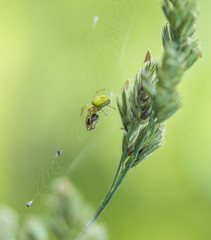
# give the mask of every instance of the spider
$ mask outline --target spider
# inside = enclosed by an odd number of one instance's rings
[[[107,117],[107,115],[102,109],[102,108],[107,107],[111,108],[115,110],[116,109],[109,105],[110,103],[110,99],[108,96],[104,95],[97,96],[98,93],[105,90],[106,89],[102,89],[102,90],[97,91],[94,96],[91,103],[92,103],[92,106],[88,105],[86,105],[82,107],[80,117],[82,118],[83,113],[86,108],[88,111],[86,118],[86,124],[87,130],[93,130],[98,122],[99,116],[97,113],[98,111],[102,111]]]

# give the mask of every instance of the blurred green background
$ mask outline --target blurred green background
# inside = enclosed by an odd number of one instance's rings
[[[1,111],[0,126],[0,204],[6,204],[14,208],[23,216],[29,213],[41,213],[44,208],[41,199],[44,192],[48,191],[48,186],[56,176],[67,175],[73,182],[87,201],[95,210],[103,199],[112,181],[121,153],[121,122],[117,111],[107,108],[107,118],[100,112],[100,118],[95,130],[89,133],[81,123],[79,115],[82,105],[89,104],[96,90],[106,88],[105,94],[112,96],[112,105],[116,107],[116,96],[120,94],[121,88],[127,78],[133,79],[137,71],[141,68],[147,49],[151,50],[154,58],[162,59],[161,27],[165,22],[158,0],[86,0],[80,1],[72,0],[54,1],[46,0],[28,1],[24,0],[2,1],[0,11],[0,107]],[[200,12],[197,29],[197,36],[201,42],[203,57],[185,75],[184,80],[180,86],[183,98],[183,107],[168,122],[166,128],[166,144],[154,153],[141,165],[131,171],[115,197],[98,221],[104,222],[108,229],[110,240],[125,239],[161,240],[188,239],[211,239],[211,156],[210,137],[211,107],[210,88],[211,36],[209,29],[211,1],[199,0]],[[54,166],[55,154],[59,148],[62,154]],[[31,208],[26,209],[25,202],[36,199]]]

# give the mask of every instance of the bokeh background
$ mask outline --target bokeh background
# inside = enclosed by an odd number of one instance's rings
[[[121,153],[121,124],[118,112],[111,109],[106,109],[107,117],[100,113],[100,118],[95,130],[89,133],[80,121],[80,110],[83,105],[89,104],[96,90],[106,88],[105,94],[112,97],[112,105],[116,107],[116,97],[120,94],[122,86],[127,78],[133,79],[137,71],[141,68],[147,49],[151,50],[154,58],[162,59],[161,27],[165,22],[159,0],[93,0],[31,1],[21,0],[15,1],[1,0],[0,5],[0,108],[1,112],[0,123],[0,204],[7,204],[16,210],[22,216],[29,214],[41,214],[45,209],[41,197],[46,193],[51,182],[58,176],[67,175],[82,194],[85,200],[96,210],[111,184]],[[211,2],[207,0],[199,0],[200,12],[197,25],[197,35],[202,47],[203,57],[184,75],[184,80],[179,86],[183,99],[183,106],[168,122],[166,128],[166,144],[155,152],[142,164],[130,172],[116,195],[99,220],[106,225],[111,240],[125,239],[162,240],[177,239],[186,240],[211,239],[211,151],[210,138],[211,106],[210,89],[211,35],[209,29]],[[56,150],[62,150],[62,157],[55,160]],[[25,202],[34,199],[33,205],[26,209]]]

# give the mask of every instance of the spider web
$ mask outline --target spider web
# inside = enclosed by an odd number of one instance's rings
[[[110,1],[102,0],[98,2],[96,14],[93,18],[92,34],[91,37],[94,44],[93,49],[93,56],[94,62],[96,66],[96,72],[97,86],[102,87],[103,86],[109,89],[115,89],[114,78],[118,75],[126,77],[128,74],[124,74],[127,46],[130,35],[130,33],[134,23],[134,16],[136,12],[135,1],[121,0]],[[106,64],[106,68],[104,67]]]
[[[134,1],[124,0],[114,0],[110,1],[106,0],[100,0],[96,2],[96,8],[95,13],[89,16],[91,20],[87,22],[88,34],[90,41],[87,47],[91,49],[90,59],[93,65],[95,76],[95,85],[94,87],[96,90],[104,88],[110,93],[111,100],[116,96],[114,80],[117,76],[126,80],[127,73],[124,76],[125,61],[128,41],[133,24],[133,16],[136,10]],[[103,139],[92,137],[90,141],[90,135],[86,130],[84,126],[82,127],[80,122],[78,122],[73,131],[69,131],[61,133],[61,137],[55,145],[55,148],[49,152],[49,157],[43,161],[43,165],[39,167],[37,175],[30,181],[26,181],[26,189],[30,189],[27,194],[19,202],[18,212],[23,216],[28,213],[29,213],[31,208],[39,208],[40,197],[47,191],[51,182],[58,176],[66,175],[71,176],[71,173],[76,169],[80,168],[88,153],[94,149],[96,145],[102,143]],[[113,114],[112,110],[108,109],[109,116]],[[88,89],[88,92],[92,97],[93,93]],[[30,208],[26,208],[26,203],[29,203]],[[116,124],[113,124],[112,128],[116,128]],[[62,154],[57,154],[59,150]],[[65,130],[61,127],[61,131]],[[106,64],[106,69],[103,65]]]

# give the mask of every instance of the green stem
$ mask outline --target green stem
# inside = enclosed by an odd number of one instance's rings
[[[127,143],[127,147],[126,145],[123,153],[121,157],[121,159],[118,166],[114,179],[109,191],[110,193],[112,190],[112,189],[114,186],[118,178],[119,174],[120,171],[122,166],[123,166],[125,160],[125,156],[127,152],[128,145]],[[132,130],[130,130],[128,134],[128,138],[130,138],[131,133],[133,132],[133,127]]]
[[[152,115],[151,117],[146,130],[138,146],[138,150],[135,152],[133,160],[131,159],[129,163],[124,166],[124,168],[120,174],[120,170],[124,163],[126,151],[127,151],[127,147],[125,148],[120,161],[118,168],[111,186],[106,196],[100,205],[94,216],[90,222],[83,231],[77,239],[82,239],[80,238],[86,234],[86,233],[97,220],[100,216],[120,186],[126,175],[134,163],[138,155],[140,147],[146,138],[149,130],[154,120]]]
[[[93,218],[80,235],[78,239],[79,239],[86,234],[86,233],[90,228],[97,220],[103,211],[111,200],[114,195],[120,186],[122,182],[126,176],[126,175],[134,162],[135,161],[131,161],[131,163],[129,165],[125,166],[125,168],[122,172],[115,185],[113,189],[110,190],[106,196],[103,201],[100,205]]]
[[[120,161],[115,175],[114,179],[109,191],[110,193],[112,190],[112,189],[114,186],[119,174],[121,168],[123,164],[125,159],[125,155],[127,150],[127,148],[125,148],[124,153],[123,153]]]

